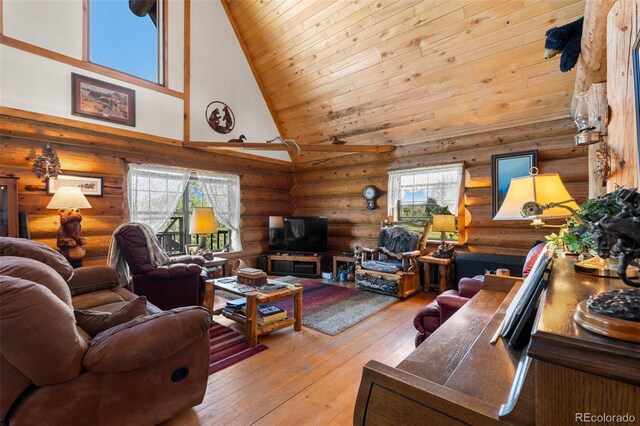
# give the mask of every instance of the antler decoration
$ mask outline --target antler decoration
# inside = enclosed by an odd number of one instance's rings
[[[287,139],[281,137],[281,136],[277,136],[270,140],[267,140],[266,143],[271,143],[275,141],[279,141],[279,142],[284,144],[289,147],[292,145],[297,149],[299,156],[301,153],[301,149],[296,140],[292,139]]]
[[[59,174],[62,174],[60,161],[52,147],[48,143],[43,149],[42,154],[34,159],[33,170],[38,178],[45,180],[51,177],[55,177]]]

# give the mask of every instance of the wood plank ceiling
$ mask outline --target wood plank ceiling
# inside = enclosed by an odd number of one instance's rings
[[[573,21],[584,13],[584,3],[580,0],[537,1],[533,0],[455,0],[451,1],[373,0],[224,0],[262,88],[285,137],[297,139],[300,144],[328,144],[331,135],[355,144],[407,144],[568,117],[576,72],[560,73],[558,59],[544,60],[544,35],[547,29]]]

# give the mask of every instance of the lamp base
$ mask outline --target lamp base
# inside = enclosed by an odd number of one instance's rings
[[[594,333],[626,341],[640,343],[640,289],[630,289],[628,290],[617,290],[598,294],[579,304],[574,315],[574,321],[582,327]]]
[[[439,258],[452,258],[454,254],[454,246],[450,244],[443,242],[438,248],[438,249],[431,254],[432,257]]]
[[[597,256],[592,258],[581,261],[574,264],[575,271],[584,274],[618,279],[620,278],[617,272],[617,264],[612,264],[610,259],[603,259]],[[627,276],[630,278],[636,278],[640,275],[640,271],[637,267],[629,266],[627,269]]]

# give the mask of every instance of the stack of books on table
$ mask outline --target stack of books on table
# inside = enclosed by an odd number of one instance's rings
[[[223,313],[225,316],[237,314],[244,316],[244,310],[246,306],[246,298],[243,297],[235,300],[228,301],[224,309],[223,308]]]
[[[259,305],[257,311],[258,309],[258,325],[263,326],[276,323],[283,320],[287,318],[288,314],[287,311],[272,305]]]
[[[258,317],[258,325],[263,326],[276,323],[285,319],[288,317],[287,311],[272,305],[259,305],[257,309]],[[224,316],[237,315],[246,318],[246,298],[241,298],[232,301],[228,301],[223,311]]]
[[[245,268],[237,270],[236,274],[237,276],[236,283],[251,286],[261,286],[267,284],[267,273],[259,269],[251,268]]]

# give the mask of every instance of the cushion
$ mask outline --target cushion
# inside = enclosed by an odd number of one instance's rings
[[[146,296],[139,297],[116,312],[110,313],[92,310],[78,310],[74,311],[75,317],[78,325],[88,333],[92,337],[103,331],[118,325],[132,320],[139,316],[143,316],[147,315],[146,304]]]
[[[362,268],[373,271],[389,273],[396,273],[402,269],[402,264],[400,263],[384,262],[380,261],[376,261],[370,260],[372,261],[366,261],[361,264]]]
[[[72,307],[72,301],[69,289],[66,282],[59,273],[56,272],[53,268],[42,262],[26,257],[2,256],[0,259],[0,275],[10,276],[23,279],[34,282],[48,289],[63,302],[69,307]]]
[[[89,345],[77,331],[72,309],[55,296],[42,285],[24,279],[0,275],[0,333],[2,337],[1,356],[37,386],[51,385],[72,380],[82,372],[82,360]]]
[[[64,256],[50,247],[44,244],[29,240],[20,238],[0,237],[0,256],[14,256],[33,259],[46,264],[55,270],[67,282],[73,274],[73,268]]]
[[[543,242],[535,245],[530,251],[527,256],[523,269],[522,273],[522,277],[525,278],[529,275],[537,259],[543,251],[547,244]]]

